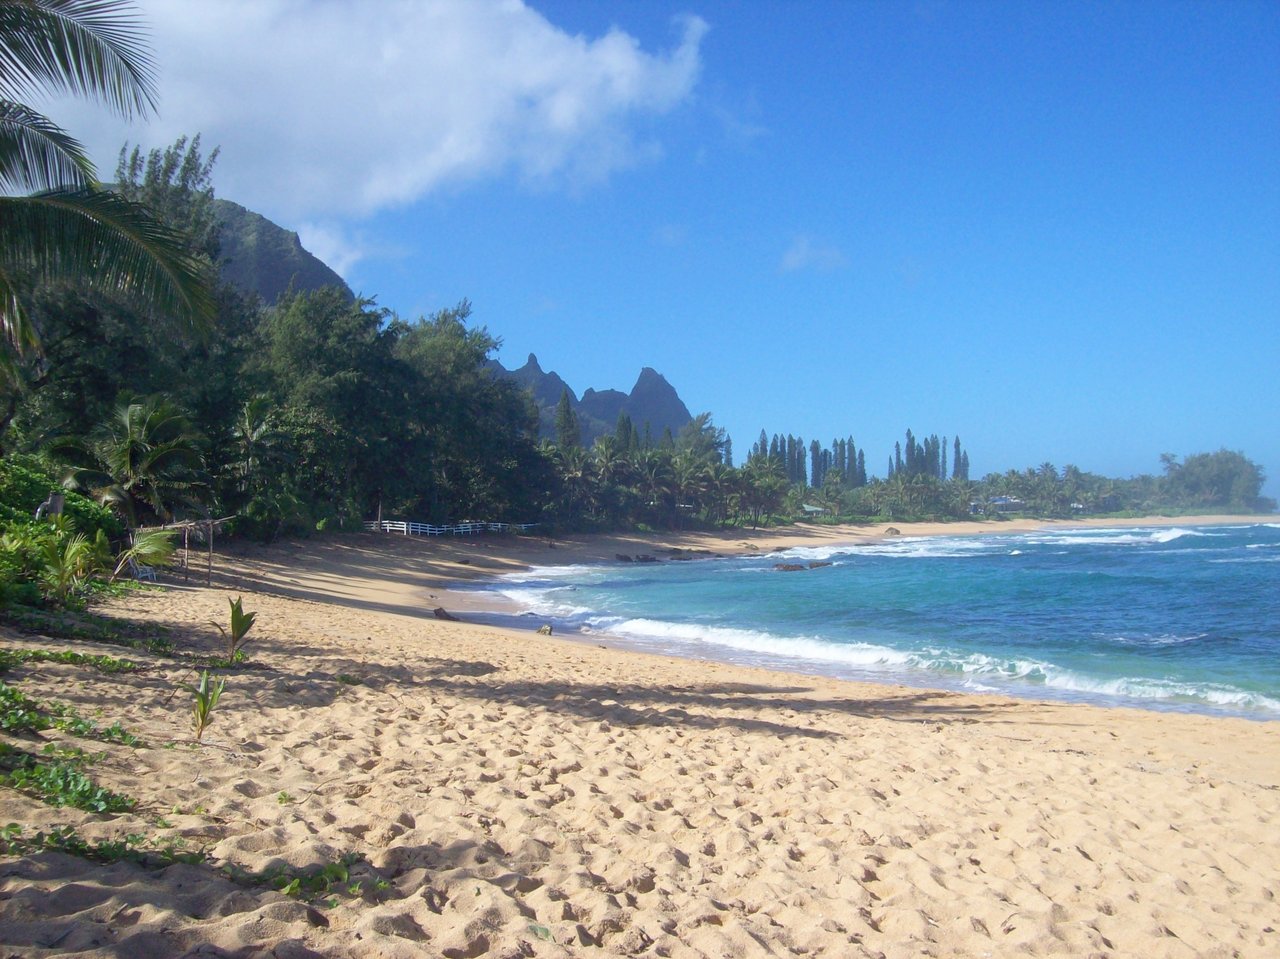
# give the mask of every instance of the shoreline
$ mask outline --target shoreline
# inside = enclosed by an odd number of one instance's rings
[[[1280,522],[1280,514],[1244,515],[1204,514],[1197,515],[1071,520],[979,520],[948,523],[888,523],[837,526],[798,524],[779,529],[570,535],[552,540],[537,536],[454,538],[426,538],[384,533],[351,534],[326,542],[301,541],[281,550],[274,547],[250,547],[235,554],[238,559],[254,556],[253,569],[257,585],[282,595],[342,602],[344,588],[362,594],[381,589],[374,579],[344,584],[331,573],[318,582],[319,590],[302,588],[288,570],[299,553],[314,565],[348,564],[357,555],[356,568],[388,564],[387,578],[395,578],[390,568],[399,562],[420,586],[401,602],[370,607],[424,616],[441,607],[463,627],[500,630],[522,637],[546,623],[484,583],[496,583],[502,576],[540,567],[620,565],[616,554],[649,554],[665,565],[677,550],[692,561],[762,555],[800,548],[840,548],[922,538],[1015,535],[1043,530],[1174,528],[1184,526],[1236,526]],[[1208,718],[1237,718],[1260,723],[1280,722],[1280,717],[1240,709],[1164,703],[1158,700],[1042,689],[1030,683],[986,692],[948,684],[944,677],[926,673],[911,678],[822,671],[818,663],[766,655],[760,658],[702,655],[656,642],[648,644],[610,633],[556,632],[554,638],[571,644],[612,649],[620,653],[774,671],[787,675],[951,694],[1010,696],[1022,701],[1146,711],[1161,715],[1193,715]],[[373,560],[370,550],[387,554]]]
[[[46,805],[28,793],[5,789],[5,821],[20,823],[25,837],[69,826],[90,842],[118,842],[128,834],[202,854],[196,863],[95,862],[60,851],[30,850],[0,855],[0,941],[5,955],[162,958],[210,950],[251,959],[644,956],[686,959],[802,954],[821,959],[1051,955],[1272,956],[1280,945],[1280,724],[916,689],[646,654],[431,617],[444,586],[511,569],[552,552],[544,542],[421,542],[367,534],[218,554],[212,588],[174,579],[103,602],[104,612],[164,628],[183,654],[218,653],[230,598],[257,614],[245,665],[220,672],[228,684],[202,743],[191,740],[189,697],[173,695],[193,679],[191,662],[0,630],[6,646],[67,649],[144,660],[145,671],[108,676],[74,663],[27,663],[4,677],[34,700],[66,703],[103,725],[118,721],[144,744],[89,741],[48,729],[21,746],[93,749],[92,781],[137,800],[131,812],[102,815]],[[340,862],[343,880],[292,895],[244,875],[314,876]]]
[[[707,644],[614,633],[607,628],[565,626],[554,612],[536,613],[510,599],[500,590],[498,574],[489,586],[480,586],[488,577],[467,580],[467,586],[452,585],[445,594],[466,620],[493,627],[523,631],[541,626],[554,627],[556,636],[573,642],[644,654],[780,671],[789,674],[953,693],[1004,695],[1022,700],[1135,709],[1161,713],[1240,718],[1256,722],[1279,722],[1280,715],[1264,707],[1220,704],[1210,700],[1180,700],[1129,694],[1012,678],[974,685],[964,677],[922,669],[860,667],[783,651],[747,650],[703,637]],[[1235,517],[1216,514],[1190,517],[1137,517],[1120,520],[983,522],[899,524],[881,523],[871,527],[838,526],[766,531],[760,541],[743,540],[727,543],[717,534],[697,534],[683,538],[677,533],[650,537],[658,566],[680,560],[756,557],[818,549],[820,559],[830,551],[845,551],[890,541],[909,541],[941,537],[989,537],[1047,531],[1153,529],[1186,527],[1245,526],[1275,521],[1274,515]],[[549,569],[570,565],[627,568],[620,560],[595,559],[600,549],[538,564]]]

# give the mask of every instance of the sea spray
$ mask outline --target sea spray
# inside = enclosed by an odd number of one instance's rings
[[[539,568],[510,577],[495,587],[522,608],[557,621],[557,633],[607,634],[639,649],[858,679],[1280,720],[1280,523],[1235,526],[1065,530],[965,537],[904,537],[868,544],[798,548],[762,556],[663,564]],[[777,562],[832,564],[800,572],[778,573]]]

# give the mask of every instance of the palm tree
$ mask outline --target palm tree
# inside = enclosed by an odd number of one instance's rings
[[[675,496],[674,480],[671,457],[667,451],[659,449],[647,449],[641,451],[636,458],[635,469],[637,488],[644,505],[655,521],[666,514]]]
[[[596,501],[596,486],[586,450],[579,446],[572,446],[556,450],[556,461],[561,483],[562,494],[562,507],[571,521],[576,521],[583,512],[592,509]]]
[[[723,525],[728,518],[730,501],[735,490],[737,470],[721,462],[713,462],[707,468],[705,479],[706,512],[708,517],[712,522]]]
[[[82,145],[54,123],[20,101],[29,94],[68,93],[98,100],[124,117],[147,114],[154,108],[153,63],[143,43],[140,23],[123,0],[0,0],[0,371],[13,377],[20,357],[39,350],[39,337],[26,300],[35,284],[61,280],[87,281],[98,289],[135,295],[158,314],[182,317],[198,330],[212,322],[216,306],[203,268],[181,236],[158,222],[146,209],[102,188]]]
[[[693,514],[702,508],[707,486],[706,474],[709,460],[698,457],[693,450],[682,450],[673,458],[672,465],[673,487],[675,495],[675,509],[673,515],[676,528],[680,527],[682,513]]]
[[[164,522],[172,518],[174,506],[196,501],[207,491],[199,449],[199,438],[180,409],[162,396],[120,404],[109,421],[101,425],[79,449],[93,461],[93,465],[71,470],[64,484],[88,491],[103,504],[116,510],[131,529],[139,525],[140,519],[153,517]]]
[[[264,469],[282,458],[286,434],[277,427],[276,414],[268,397],[258,394],[247,401],[238,413],[232,429],[232,443],[235,459],[230,471],[235,476],[239,493],[246,496],[253,489],[261,488]]]

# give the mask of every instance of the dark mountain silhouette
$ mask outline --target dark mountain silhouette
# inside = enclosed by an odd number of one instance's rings
[[[620,413],[625,413],[641,437],[647,430],[654,441],[659,440],[667,428],[675,435],[693,418],[675,390],[662,375],[647,366],[643,369],[629,394],[614,389],[596,390],[589,387],[580,397],[557,373],[543,371],[535,355],[531,353],[523,367],[508,371],[494,360],[494,370],[517,381],[531,392],[539,411],[540,436],[554,440],[556,413],[561,395],[567,390],[573,408],[579,419],[583,444],[589,446],[599,436],[614,433]]]
[[[297,234],[234,202],[219,198],[212,201],[220,227],[220,266],[222,278],[244,293],[257,294],[265,305],[272,305],[290,288],[300,292],[307,292],[334,285],[354,299],[353,293],[340,276],[316,257],[304,249]]]
[[[212,202],[220,225],[220,266],[223,279],[245,293],[256,294],[265,305],[272,305],[288,290],[307,292],[334,285],[354,300],[354,294],[340,276],[302,246],[297,234],[234,202],[218,198]],[[556,412],[562,394],[567,391],[580,423],[583,444],[589,447],[598,436],[614,433],[620,413],[627,413],[640,437],[647,432],[656,443],[668,428],[674,437],[692,418],[686,406],[664,376],[645,366],[629,394],[613,389],[597,390],[588,388],[580,397],[557,373],[544,371],[531,353],[525,365],[510,371],[494,360],[489,364],[496,374],[510,377],[530,391],[539,410],[539,435],[554,440]]]

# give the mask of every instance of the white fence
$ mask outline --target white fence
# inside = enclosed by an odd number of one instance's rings
[[[525,532],[539,525],[535,523],[513,524],[489,522],[471,522],[449,525],[436,525],[412,522],[383,520],[380,527],[378,521],[365,521],[363,525],[366,530],[399,533],[405,535],[432,536],[469,536],[489,532],[505,533],[514,531]]]

